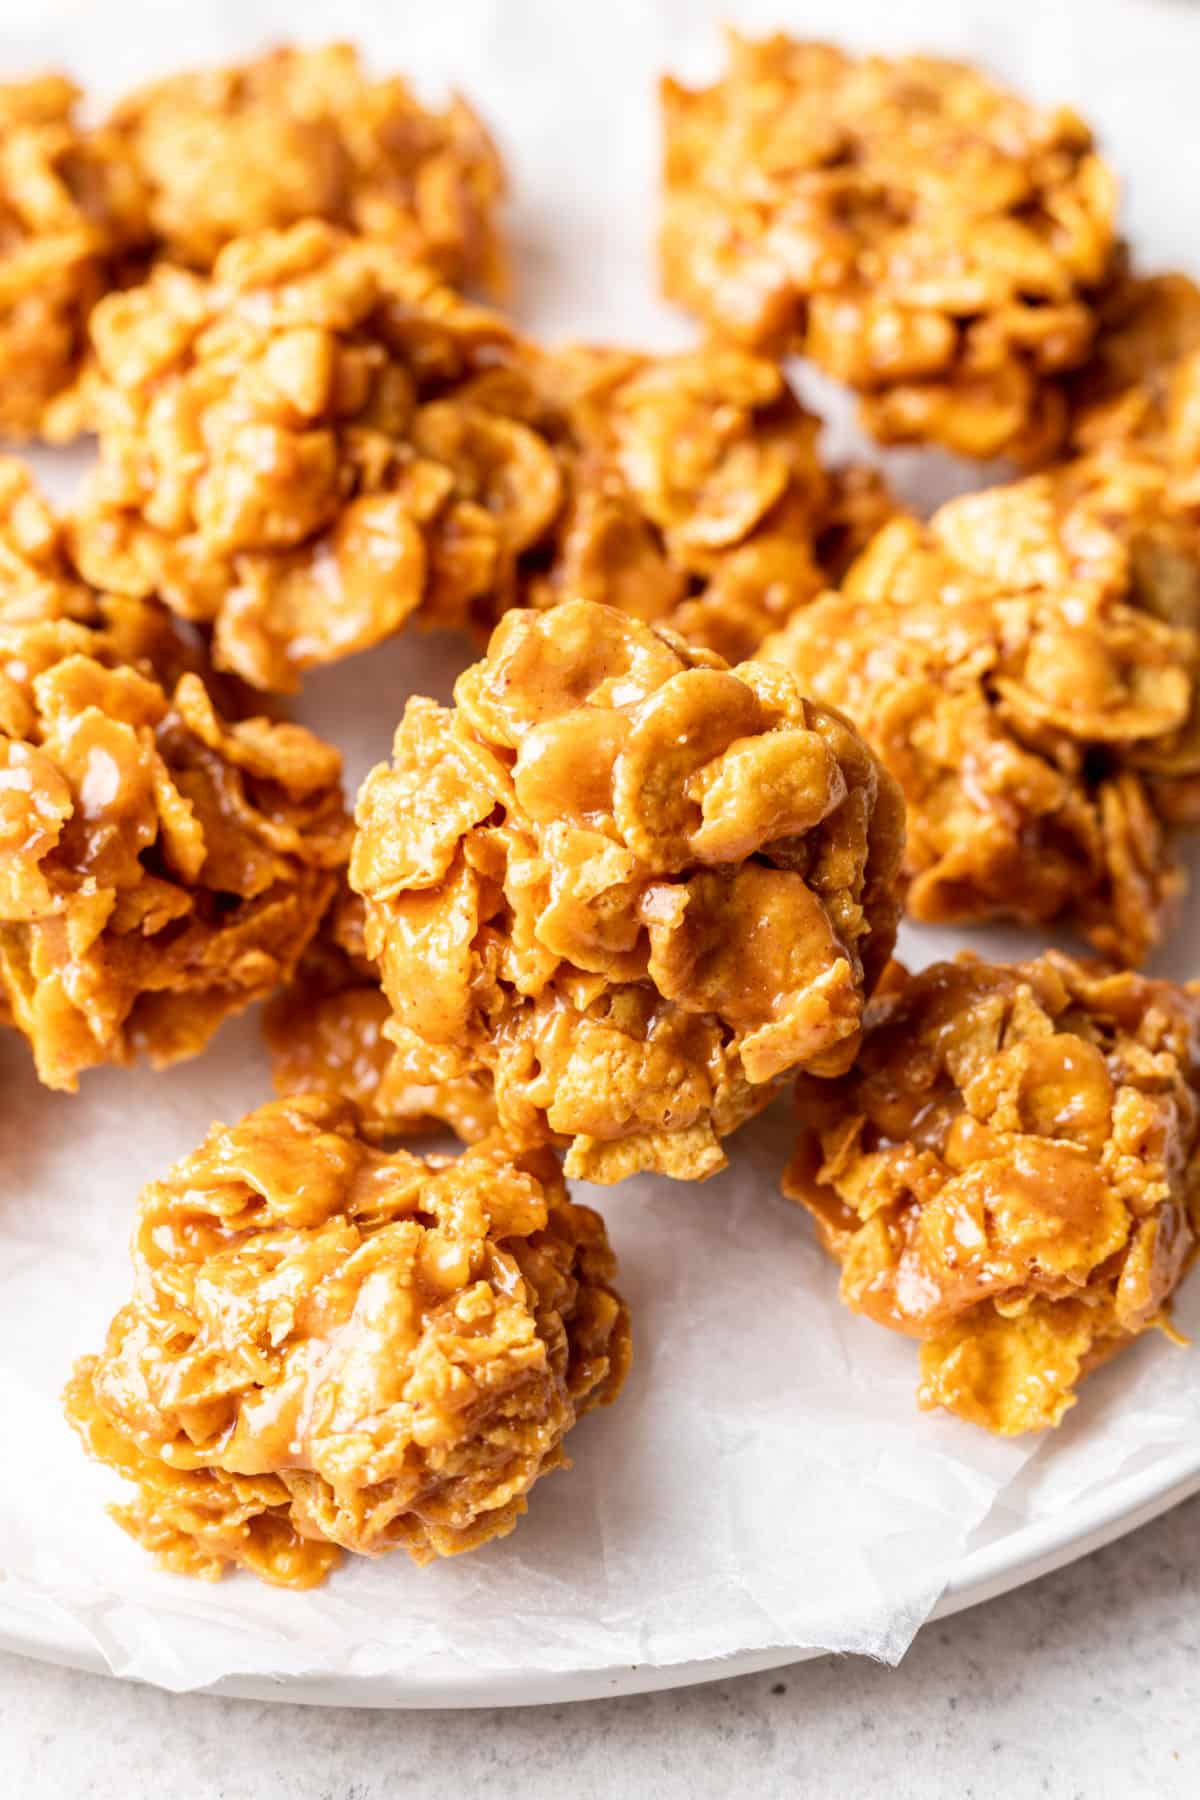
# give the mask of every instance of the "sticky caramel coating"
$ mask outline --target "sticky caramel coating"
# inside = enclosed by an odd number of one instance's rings
[[[392,1010],[381,986],[379,971],[366,955],[364,940],[365,914],[362,900],[343,885],[299,965],[293,981],[273,998],[264,1012],[264,1034],[271,1056],[274,1085],[279,1096],[332,1093],[356,1104],[362,1134],[375,1143],[449,1126],[463,1142],[475,1143],[498,1129],[491,1081],[482,1074],[438,1082],[415,1080],[385,1032]]]
[[[144,246],[147,229],[144,192],[136,167],[118,138],[108,130],[84,131],[75,118],[80,91],[62,75],[0,85],[0,436],[18,440],[39,436],[62,441],[82,428],[75,391],[85,360],[88,318],[95,303],[120,278],[125,260]]]
[[[959,499],[941,508],[927,526],[903,519],[887,526],[847,576],[843,591],[802,610],[762,651],[788,668],[808,693],[849,713],[898,782],[907,802],[907,907],[917,919],[948,924],[1003,916],[1041,924],[1060,919],[1115,959],[1136,964],[1161,939],[1184,883],[1167,827],[1200,817],[1200,731],[1197,724],[1197,626],[1200,622],[1200,563],[1193,524],[1174,507],[1165,470],[1153,462],[1104,457]]]
[[[611,1286],[616,1267],[599,1215],[570,1203],[553,1158],[479,1145],[455,1160],[379,1152],[359,1136],[354,1106],[328,1096],[312,1095],[262,1106],[235,1127],[214,1126],[202,1146],[140,1197],[132,1248],[136,1297],[115,1316],[101,1356],[80,1362],[65,1395],[68,1416],[92,1454],[136,1484],[136,1498],[113,1514],[167,1569],[211,1579],[238,1565],[282,1587],[315,1586],[348,1550],[369,1556],[404,1547],[416,1563],[471,1550],[514,1529],[537,1478],[566,1462],[562,1440],[584,1410],[616,1398],[629,1362],[628,1312]]]
[[[801,1134],[784,1190],[809,1208],[826,1248],[842,1265],[841,1293],[848,1307],[921,1341],[919,1400],[1006,1435],[1056,1425],[1075,1400],[1080,1377],[1154,1325],[1166,1327],[1166,1302],[1194,1256],[1200,1223],[1198,1071],[1200,992],[1049,953],[1030,963],[994,966],[967,955],[912,976],[895,964],[870,1007],[860,1060],[841,1082],[800,1081]]]
[[[665,137],[661,265],[664,288],[719,333],[754,348],[800,351],[863,395],[863,424],[883,442],[937,442],[967,456],[1040,458],[1061,438],[1066,416],[1060,378],[1085,360],[1095,331],[1095,305],[1116,264],[1114,178],[1095,152],[1087,125],[1069,109],[1041,110],[1006,92],[971,67],[929,57],[854,58],[829,45],[776,36],[755,42],[730,34],[728,72],[712,87],[692,91],[668,79],[661,88]]]
[[[140,601],[92,595],[58,560],[61,547],[39,536],[38,520],[54,525],[33,491],[6,480],[0,465],[0,906],[0,996],[13,1021],[29,1039],[42,1082],[73,1091],[80,1071],[104,1062],[127,1063],[144,1054],[157,1066],[197,1053],[222,1020],[289,979],[329,902],[349,846],[338,753],[301,728],[252,717],[227,723],[201,675],[202,660],[160,610]],[[14,504],[3,517],[5,491]]]
[[[153,674],[164,687],[171,690],[185,672],[202,675],[218,705],[227,711],[244,710],[245,695],[238,684],[214,675],[197,632],[155,603],[99,593],[83,581],[73,563],[64,522],[37,487],[27,466],[14,457],[0,456],[0,624],[18,631],[26,626],[66,622],[91,628],[101,636],[75,636],[75,643],[86,643],[111,662],[132,663]]]
[[[370,79],[351,44],[335,43],[315,48],[282,47],[244,65],[188,71],[140,88],[121,100],[109,122],[146,182],[150,224],[160,256],[206,271],[227,242],[253,231],[287,226],[314,217],[387,239],[399,253],[427,264],[453,285],[502,286],[504,261],[496,220],[505,185],[503,167],[483,124],[464,99],[456,95],[441,112],[421,105],[403,77]]]
[[[545,614],[514,610],[499,625],[485,658],[459,677],[453,710],[413,698],[397,731],[392,765],[375,769],[359,793],[350,885],[366,899],[366,952],[378,962],[395,1016],[386,1029],[410,1078],[428,1084],[486,1073],[494,1082],[499,1125],[517,1141],[565,1144],[567,1173],[609,1183],[641,1169],[700,1180],[726,1164],[720,1140],[767,1103],[781,1075],[800,1066],[831,1074],[846,1068],[857,1046],[863,1003],[893,944],[903,814],[893,785],[842,717],[807,701],[784,672],[751,662],[732,669],[718,657],[594,602],[567,601]]]

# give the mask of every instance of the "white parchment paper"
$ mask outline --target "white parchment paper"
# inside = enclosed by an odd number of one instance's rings
[[[139,1185],[195,1145],[213,1118],[235,1119],[270,1092],[254,1018],[226,1027],[205,1058],[166,1074],[96,1071],[75,1098],[41,1091],[15,1034],[0,1041],[0,1634],[19,1639],[22,1620],[88,1635],[114,1670],[184,1690],[238,1674],[384,1677],[393,1693],[433,1671],[514,1674],[677,1662],[772,1646],[825,1647],[898,1659],[978,1534],[1068,1509],[1122,1473],[1200,1451],[1200,1360],[1149,1342],[1094,1379],[1065,1428],[1044,1444],[995,1442],[959,1423],[916,1413],[914,1347],[846,1314],[802,1215],[777,1195],[790,1134],[786,1103],[736,1136],[729,1172],[701,1188],[645,1178],[584,1196],[608,1216],[636,1323],[636,1368],[621,1402],[573,1434],[574,1471],[542,1483],[517,1534],[481,1554],[418,1572],[401,1557],[352,1564],[312,1595],[281,1594],[240,1576],[210,1587],[159,1573],[103,1512],[120,1485],[83,1459],[56,1399],[74,1356],[96,1346],[129,1285],[125,1241]],[[1200,9],[1164,0],[973,4],[957,0],[712,4],[700,0],[439,0],[437,5],[200,0],[144,7],[97,0],[6,0],[0,54],[4,75],[58,63],[102,94],[187,62],[231,58],[284,38],[357,37],[379,67],[407,70],[432,92],[457,83],[482,105],[511,164],[519,317],[534,332],[664,346],[690,342],[690,326],[656,301],[650,251],[655,204],[654,76],[664,67],[699,76],[716,68],[720,16],[883,48],[920,47],[977,57],[1039,96],[1073,100],[1097,123],[1128,184],[1127,225],[1144,265],[1200,268],[1200,134],[1194,109]],[[352,780],[383,755],[408,692],[446,694],[465,653],[455,640],[411,637],[313,678],[299,715],[343,746]],[[981,478],[940,458],[902,453],[886,460],[903,491],[925,505]],[[1000,955],[1031,953],[1029,936],[907,932],[902,950],[917,965],[970,943]],[[1196,974],[1200,896],[1159,967],[1179,976]],[[839,397],[808,379],[802,386],[832,413],[839,450],[853,442]],[[69,486],[79,459],[35,459],[58,492]],[[1180,1306],[1180,1323],[1200,1329],[1200,1279]]]

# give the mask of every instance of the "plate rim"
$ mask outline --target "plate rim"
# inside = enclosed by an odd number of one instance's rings
[[[559,1704],[667,1690],[768,1671],[832,1653],[820,1648],[776,1644],[668,1664],[636,1664],[557,1671],[527,1670],[482,1672],[443,1662],[427,1677],[231,1675],[190,1692],[252,1701],[379,1710],[470,1709]],[[1200,1447],[1156,1460],[1140,1471],[1102,1483],[1067,1511],[1035,1518],[966,1554],[921,1628],[1028,1585],[1117,1540],[1200,1492]],[[51,1665],[116,1678],[93,1642],[63,1614],[44,1605],[13,1609],[0,1584],[0,1649]]]

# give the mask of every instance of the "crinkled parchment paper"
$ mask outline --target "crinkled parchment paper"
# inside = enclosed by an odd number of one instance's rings
[[[822,1647],[898,1658],[977,1535],[1037,1513],[1061,1513],[1119,1474],[1200,1449],[1200,1355],[1149,1342],[1096,1378],[1061,1433],[1041,1445],[993,1442],[962,1424],[917,1414],[915,1348],[843,1313],[803,1215],[777,1195],[790,1132],[786,1100],[731,1141],[733,1168],[702,1188],[645,1178],[587,1196],[609,1217],[636,1322],[636,1368],[621,1402],[573,1434],[574,1471],[542,1483],[517,1534],[481,1554],[420,1571],[401,1557],[346,1567],[320,1592],[295,1596],[236,1576],[212,1587],[159,1573],[102,1510],[119,1485],[85,1461],[60,1417],[56,1397],[74,1356],[95,1346],[128,1285],[125,1240],[138,1186],[196,1143],[214,1116],[233,1120],[269,1093],[254,1019],[227,1026],[204,1059],[168,1073],[97,1071],[74,1098],[40,1091],[16,1036],[0,1043],[0,1635],[19,1640],[24,1623],[87,1635],[115,1670],[183,1690],[233,1675],[371,1675],[401,1696],[406,1679],[664,1664],[771,1646]],[[720,15],[883,47],[925,47],[977,56],[1041,96],[1071,99],[1097,121],[1129,185],[1129,229],[1146,264],[1200,267],[1200,231],[1190,199],[1200,188],[1200,139],[1193,110],[1200,14],[1172,4],[882,3],[722,5],[673,0],[441,0],[434,6],[246,0],[141,7],[89,0],[7,0],[0,55],[8,73],[61,62],[101,93],[191,60],[226,59],[284,37],[356,36],[380,67],[409,70],[430,90],[461,83],[493,122],[513,172],[518,315],[534,331],[664,346],[689,342],[690,327],[655,300],[650,249],[655,207],[654,75],[665,66],[698,76],[715,67]],[[409,691],[446,693],[465,656],[461,643],[414,636],[312,679],[300,715],[344,746],[352,780],[381,756]],[[965,479],[961,468],[908,453],[887,459],[909,497],[932,502]],[[918,964],[970,942],[1004,956],[1036,948],[1018,934],[907,934],[906,954]],[[1196,974],[1200,893],[1162,968]],[[79,459],[37,461],[60,491]],[[1181,1323],[1200,1327],[1200,1278],[1181,1306]]]

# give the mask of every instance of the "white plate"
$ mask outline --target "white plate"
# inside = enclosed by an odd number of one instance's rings
[[[824,1654],[818,1651],[778,1647],[668,1666],[631,1665],[546,1674],[539,1671],[484,1675],[451,1662],[434,1662],[422,1677],[395,1684],[386,1679],[229,1677],[203,1691],[230,1697],[321,1706],[420,1709],[556,1704],[670,1689],[769,1670]],[[965,1559],[930,1616],[931,1621],[951,1616],[1049,1574],[1143,1526],[1200,1491],[1200,1456],[1188,1456],[1104,1488],[1069,1516],[1035,1522],[983,1546]],[[107,1664],[84,1632],[65,1618],[51,1628],[43,1616],[33,1615],[23,1622],[12,1608],[0,1623],[0,1648],[57,1665],[100,1674],[108,1673]]]

